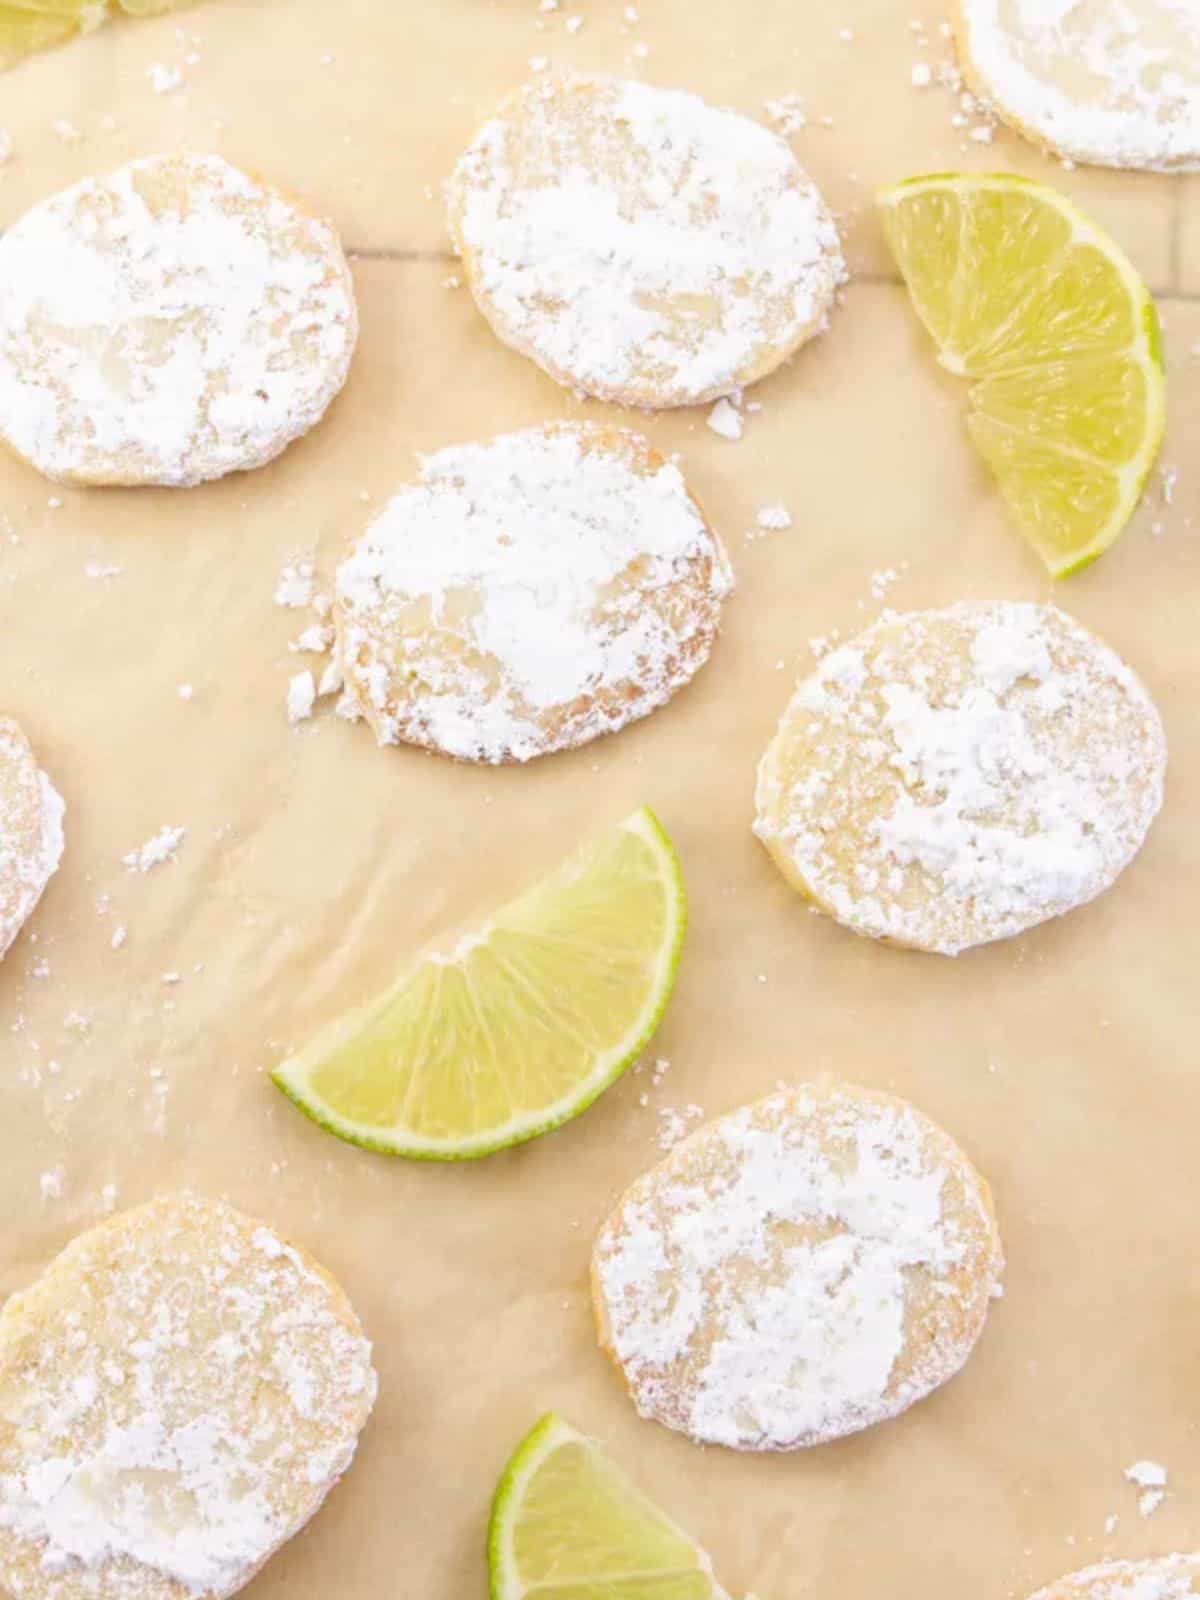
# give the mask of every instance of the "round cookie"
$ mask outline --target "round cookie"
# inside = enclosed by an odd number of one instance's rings
[[[0,1312],[0,1586],[16,1600],[215,1600],[241,1589],[276,1549],[305,1525],[348,1465],[376,1394],[369,1345],[343,1292],[326,1272],[267,1227],[220,1203],[181,1193],[167,1196],[106,1222],[75,1239],[29,1289],[12,1297]]]
[[[35,908],[45,888],[60,863],[64,846],[63,821],[65,809],[63,800],[39,768],[26,736],[15,721],[0,717],[0,958],[4,955]]]
[[[335,608],[345,685],[383,743],[409,742],[472,762],[519,762],[586,743],[655,710],[691,679],[709,655],[732,578],[726,554],[674,466],[633,433],[588,425],[553,424],[441,451],[424,460],[419,482],[402,489],[376,517],[337,570]]]
[[[1020,0],[957,0],[953,10],[960,62],[969,84],[1024,136],[1069,160],[1111,167],[1176,170],[1200,167],[1200,11],[1186,0],[1091,0],[1085,5],[1031,5]]]
[[[317,423],[345,381],[358,329],[350,272],[333,227],[217,156],[162,155],[133,162],[104,177],[84,180],[35,206],[0,237],[0,438],[53,480],[83,484],[188,486],[265,464]]]
[[[857,933],[947,955],[1022,932],[1085,903],[1109,887],[1138,851],[1162,802],[1167,747],[1160,718],[1141,683],[1110,649],[1054,607],[1023,603],[982,603],[884,618],[827,657],[798,688],[758,769],[756,832],[792,886]]]
[[[693,95],[630,81],[573,75],[542,80],[517,91],[484,126],[460,159],[448,186],[449,222],[476,301],[498,336],[564,385],[607,400],[649,408],[691,405],[725,395],[768,374],[825,325],[844,270],[836,228],[822,198],[783,138],[735,112],[711,107]]]
[[[1116,1561],[1098,1564],[1062,1577],[1041,1589],[1031,1600],[1190,1600],[1200,1592],[1200,1554],[1174,1554],[1150,1559]]]
[[[1003,1263],[988,1186],[948,1135],[914,1108],[890,1096],[855,1087],[806,1084],[790,1087],[701,1128],[631,1187],[600,1231],[592,1260],[592,1286],[601,1344],[620,1369],[640,1414],[702,1441],[745,1450],[788,1450],[826,1442],[893,1417],[952,1377],[963,1365],[982,1330]]]

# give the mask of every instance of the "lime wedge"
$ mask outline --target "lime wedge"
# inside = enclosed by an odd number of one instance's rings
[[[938,346],[939,358],[950,371],[972,380],[967,428],[994,475],[1024,535],[1056,578],[1080,569],[1110,547],[1134,511],[1160,446],[1165,424],[1166,388],[1158,320],[1150,293],[1117,244],[1064,197],[1047,187],[1009,174],[986,176],[942,175],[912,179],[879,193],[885,232],[919,317]]]
[[[72,13],[55,13],[0,4],[0,71],[6,70],[28,55],[60,43],[78,31],[79,25],[78,17]]]
[[[710,1558],[630,1483],[593,1444],[553,1413],[543,1418],[512,1455],[494,1495],[488,1538],[490,1600],[729,1600],[713,1578]]]
[[[645,807],[576,854],[447,955],[428,958],[373,1002],[335,1022],[273,1073],[274,1082],[308,1115],[337,1136],[374,1150],[415,1158],[458,1160],[482,1156],[548,1132],[580,1113],[625,1070],[651,1036],[666,1006],[677,966],[687,913],[678,859],[656,818]]]

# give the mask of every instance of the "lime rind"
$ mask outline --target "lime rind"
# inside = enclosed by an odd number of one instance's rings
[[[1055,578],[1065,578],[1088,566],[1116,542],[1138,504],[1162,444],[1166,424],[1165,371],[1160,323],[1154,302],[1135,267],[1119,246],[1072,202],[1045,185],[1016,174],[971,175],[940,173],[913,177],[879,190],[876,198],[886,217],[902,202],[924,193],[974,194],[1025,190],[1059,213],[1068,225],[1070,245],[1091,245],[1116,272],[1127,293],[1134,324],[1134,338],[1122,351],[1145,375],[1145,404],[1140,444],[1127,460],[1117,463],[1094,458],[1097,470],[1116,483],[1112,513],[1100,521],[1090,539],[1064,550],[1049,547],[1016,505],[1012,506],[1023,533]],[[973,384],[969,404],[970,416],[982,416],[977,397],[983,374],[972,372],[966,355],[948,342],[948,329],[938,328],[909,279],[903,255],[889,229],[889,242],[909,289],[915,312],[937,345],[942,364],[958,375],[981,380]],[[988,417],[989,430],[994,437],[1004,426]],[[1073,451],[1064,448],[1058,454],[1069,459]],[[1076,452],[1079,462],[1089,460],[1085,452]]]
[[[686,896],[679,860],[670,839],[650,807],[642,807],[615,830],[635,833],[649,845],[657,866],[667,915],[666,930],[642,1006],[617,1046],[596,1057],[587,1076],[549,1106],[515,1116],[480,1133],[449,1139],[431,1139],[409,1129],[383,1130],[346,1118],[311,1088],[311,1075],[333,1048],[352,1040],[388,1003],[419,966],[379,998],[337,1020],[271,1073],[273,1083],[311,1120],[340,1139],[376,1153],[411,1159],[452,1163],[478,1159],[549,1134],[583,1113],[626,1072],[654,1035],[669,1001],[679,964],[687,921]],[[503,910],[469,942],[477,944],[506,916]]]

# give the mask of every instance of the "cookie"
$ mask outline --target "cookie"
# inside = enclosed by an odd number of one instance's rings
[[[588,395],[647,409],[688,405],[722,396],[764,377],[825,326],[844,269],[836,229],[824,201],[782,138],[742,115],[710,106],[693,95],[628,81],[574,74],[521,88],[484,126],[457,164],[448,188],[450,228],[477,303],[498,336],[561,383]]]
[[[268,186],[216,156],[162,155],[134,162],[104,177],[86,179],[35,206],[0,236],[0,437],[48,478],[70,483],[186,486],[264,465],[317,423],[345,381],[358,329],[350,272],[334,229]]]
[[[63,822],[65,807],[61,797],[39,767],[27,738],[14,720],[0,717],[0,959],[5,954],[36,907],[48,882],[59,866],[64,846]]]
[[[368,527],[336,572],[335,613],[345,685],[382,743],[410,743],[474,762],[519,762],[586,743],[652,712],[688,682],[709,656],[732,579],[725,553],[679,473],[635,433],[564,422],[440,451],[424,461],[419,481],[400,490]]]
[[[1041,1589],[1031,1600],[1190,1600],[1200,1592],[1200,1554],[1176,1554],[1149,1559],[1116,1561],[1098,1564],[1063,1577]]]
[[[1200,167],[1200,11],[1180,0],[1089,0],[1089,4],[1013,4],[1008,0],[956,0],[954,20],[961,65],[968,82],[1003,118],[1026,137],[1067,160],[1112,167],[1177,170]]]
[[[805,1084],[789,1087],[701,1128],[630,1188],[600,1231],[592,1259],[592,1286],[601,1344],[620,1370],[640,1414],[703,1442],[756,1451],[781,1451],[820,1444],[894,1417],[959,1372],[980,1334],[1004,1264],[988,1187],[964,1154],[938,1126],[902,1100],[857,1087]]]
[[[241,1589],[274,1551],[306,1523],[349,1464],[376,1393],[369,1344],[342,1290],[323,1269],[264,1225],[219,1202],[177,1193],[113,1218],[74,1240],[29,1289],[12,1297],[0,1312],[0,1585],[13,1600],[215,1600]]]
[[[1111,650],[1055,607],[1026,603],[981,603],[884,618],[835,651],[799,686],[758,769],[756,831],[784,876],[822,909],[857,933],[945,955],[1015,935],[1086,903],[1109,887],[1140,848],[1163,799],[1167,743],[1159,716],[1141,683]]]

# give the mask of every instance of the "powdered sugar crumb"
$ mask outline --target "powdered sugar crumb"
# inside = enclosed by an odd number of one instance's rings
[[[293,653],[325,654],[329,649],[334,640],[334,630],[331,626],[315,623],[306,628],[295,640],[289,642],[288,649]]]
[[[742,437],[744,429],[744,418],[742,413],[729,397],[722,397],[716,401],[706,418],[707,425],[713,432],[726,439],[736,441]]]
[[[280,607],[298,609],[307,607],[313,603],[315,588],[315,565],[310,559],[286,563],[282,568],[273,595],[274,603]]]
[[[312,713],[316,696],[316,688],[312,671],[305,671],[294,675],[289,680],[287,695],[287,716],[289,723],[296,724],[309,718]]]
[[[186,835],[186,829],[181,826],[164,825],[158,832],[122,858],[123,864],[132,871],[144,873],[165,862],[173,860]]]
[[[154,63],[147,70],[147,75],[154,93],[160,95],[172,92],[183,84],[183,73],[180,68],[169,66],[163,63]]]
[[[1123,1477],[1140,1491],[1138,1497],[1138,1509],[1141,1518],[1147,1518],[1160,1508],[1167,1497],[1168,1473],[1165,1466],[1152,1460],[1138,1460],[1124,1470]]]
[[[781,501],[761,507],[756,515],[755,524],[759,537],[772,532],[787,531],[792,525],[792,517],[786,506]]]
[[[802,131],[806,127],[808,120],[806,105],[803,99],[798,93],[792,92],[766,102],[764,108],[768,116],[786,138]]]

